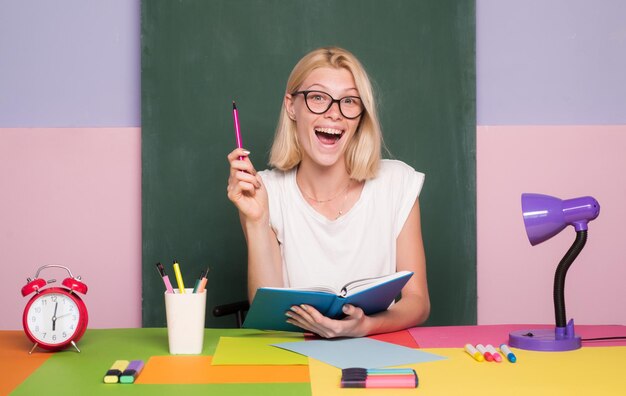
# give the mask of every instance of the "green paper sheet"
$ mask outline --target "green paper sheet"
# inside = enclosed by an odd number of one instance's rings
[[[292,335],[287,337],[220,337],[212,362],[213,365],[308,365],[308,357],[272,346],[272,344],[281,343],[302,341],[305,339],[301,336]]]

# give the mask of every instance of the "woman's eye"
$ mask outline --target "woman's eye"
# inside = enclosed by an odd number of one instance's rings
[[[359,98],[355,97],[347,97],[342,99],[342,102],[347,105],[354,106],[360,106],[361,102]]]

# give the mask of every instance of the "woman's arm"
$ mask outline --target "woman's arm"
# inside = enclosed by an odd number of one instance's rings
[[[283,287],[282,266],[282,260],[279,245],[275,234],[269,225],[269,220],[265,223],[248,222],[240,213],[240,218],[246,239],[248,250],[248,298],[251,303],[254,298],[257,289],[261,287]]]
[[[421,218],[418,198],[416,200],[397,240],[397,271],[405,270],[415,272],[402,290],[401,300],[386,311],[370,317],[371,321],[367,326],[368,334],[388,332],[412,327],[423,323],[428,318],[430,311],[430,303],[427,283],[425,254],[423,244],[421,228]]]
[[[417,198],[397,240],[397,271],[405,270],[415,272],[403,289],[400,301],[385,311],[371,316],[366,316],[360,308],[349,305],[344,306],[344,313],[348,316],[341,320],[334,320],[326,317],[310,306],[293,307],[288,322],[327,338],[347,336],[356,337],[401,330],[421,324],[427,319],[430,312],[430,303],[427,284],[425,256],[422,238],[419,202]]]
[[[248,251],[248,294],[249,302],[253,299],[257,289],[264,286],[275,287],[283,286],[280,250],[276,236],[270,226],[268,196],[262,180],[254,168],[248,157],[249,152],[242,149],[236,149],[228,155],[230,166],[230,174],[227,187],[228,197],[235,205],[239,211],[240,220],[246,240]]]

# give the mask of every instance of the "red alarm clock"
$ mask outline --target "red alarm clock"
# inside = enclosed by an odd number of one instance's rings
[[[77,293],[86,294],[88,289],[86,284],[82,282],[80,276],[74,277],[68,268],[60,265],[45,265],[38,269],[34,281],[27,277],[27,283],[21,290],[23,297],[35,292],[25,307],[23,315],[23,327],[27,336],[34,344],[29,353],[32,353],[37,346],[45,350],[54,351],[62,350],[72,344],[79,353],[80,351],[75,343],[83,336],[88,324],[88,313],[84,302]],[[43,288],[49,284],[56,282],[55,279],[45,280],[39,277],[39,273],[46,268],[64,268],[70,276],[62,281],[62,287],[55,287]]]

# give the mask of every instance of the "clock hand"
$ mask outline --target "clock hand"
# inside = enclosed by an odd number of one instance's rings
[[[56,302],[55,305],[54,313],[52,317],[52,331],[55,331],[56,321],[57,319],[56,314],[58,306],[58,302]]]

